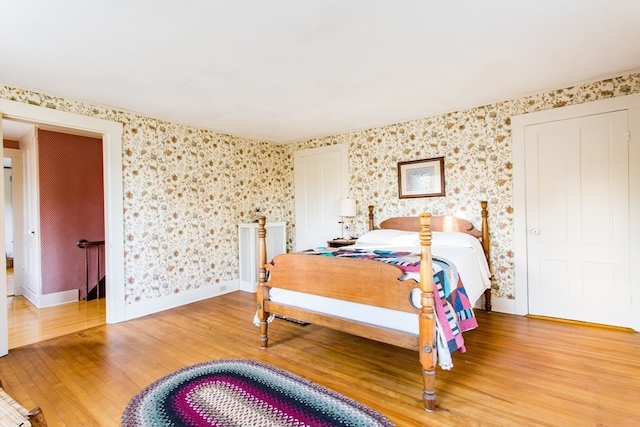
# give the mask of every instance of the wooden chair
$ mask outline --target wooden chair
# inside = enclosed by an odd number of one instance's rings
[[[22,426],[43,427],[47,427],[47,423],[41,408],[37,407],[29,411],[8,395],[4,390],[0,380],[0,426],[14,426],[18,427]]]

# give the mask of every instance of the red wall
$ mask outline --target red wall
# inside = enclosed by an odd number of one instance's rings
[[[83,239],[94,241],[104,240],[105,234],[104,213],[102,143],[102,139],[70,135],[50,131],[38,130],[39,181],[42,279],[42,293],[47,294],[79,288],[79,299],[85,298],[85,250],[77,247],[77,241]],[[97,282],[96,259],[96,248],[90,248],[89,253],[89,286],[90,290]],[[100,250],[101,265],[100,276],[104,276],[104,245]]]
[[[17,141],[3,139],[3,148],[19,149],[19,142]]]

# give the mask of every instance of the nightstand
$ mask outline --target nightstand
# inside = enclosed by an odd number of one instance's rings
[[[354,238],[350,239],[345,238],[343,239],[336,239],[328,241],[327,242],[327,246],[330,248],[334,248],[352,245],[356,243],[357,239]]]

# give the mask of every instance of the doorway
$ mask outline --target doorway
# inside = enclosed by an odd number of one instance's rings
[[[122,123],[115,122],[8,100],[0,99],[0,112],[3,118],[37,125],[50,130],[102,137],[105,214],[106,267],[105,272],[111,283],[107,290],[106,323],[115,323],[126,320],[125,307],[124,276],[124,227],[122,191]],[[0,335],[0,356],[8,353],[7,305],[6,298],[0,298]],[[6,292],[6,272],[3,268],[0,280],[0,296]],[[0,228],[4,229],[4,216],[1,216]],[[0,239],[0,249],[4,250],[4,239]],[[4,186],[4,180],[2,176],[0,184]]]
[[[15,290],[13,276],[14,244],[13,229],[14,231],[13,220],[14,216],[13,207],[12,172],[12,159],[9,157],[3,157],[4,191],[5,207],[4,211],[5,219],[5,250],[6,260],[7,282],[7,296],[10,297],[15,295]]]
[[[3,161],[4,169],[4,208],[5,228],[4,232],[7,281],[7,296],[22,295],[22,240],[20,234],[16,235],[15,230],[22,230],[22,204],[21,193],[14,188],[21,186],[21,174],[22,168],[19,150],[5,148]]]
[[[7,257],[7,281],[9,345],[13,348],[94,326],[105,319],[105,301],[89,304],[88,300],[104,297],[104,245],[92,245],[98,241],[104,243],[104,190],[102,168],[102,139],[40,129],[32,124],[22,123],[3,119],[3,137],[4,157],[5,246]],[[22,158],[34,162],[36,157],[38,165],[28,164],[25,170],[38,171],[38,179],[22,180]],[[24,259],[36,259],[30,269],[33,276],[28,283],[23,281],[25,269]],[[22,242],[24,236],[33,240],[30,253]],[[27,202],[28,210],[22,210],[23,194],[33,198]],[[75,243],[82,238],[88,238],[91,246],[85,247]],[[29,147],[36,151],[39,155],[30,157]]]

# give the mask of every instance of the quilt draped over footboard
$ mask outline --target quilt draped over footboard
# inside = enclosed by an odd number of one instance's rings
[[[471,304],[455,266],[446,259],[433,256],[433,275],[435,287],[435,308],[439,341],[438,350],[440,354],[439,363],[442,368],[449,369],[453,366],[450,359],[450,353],[455,351],[466,352],[462,333],[478,326]],[[412,252],[384,250],[376,250],[352,248],[317,248],[299,252],[305,254],[324,256],[353,258],[374,260],[391,264],[397,266],[409,278],[419,272],[420,264],[420,255]]]

